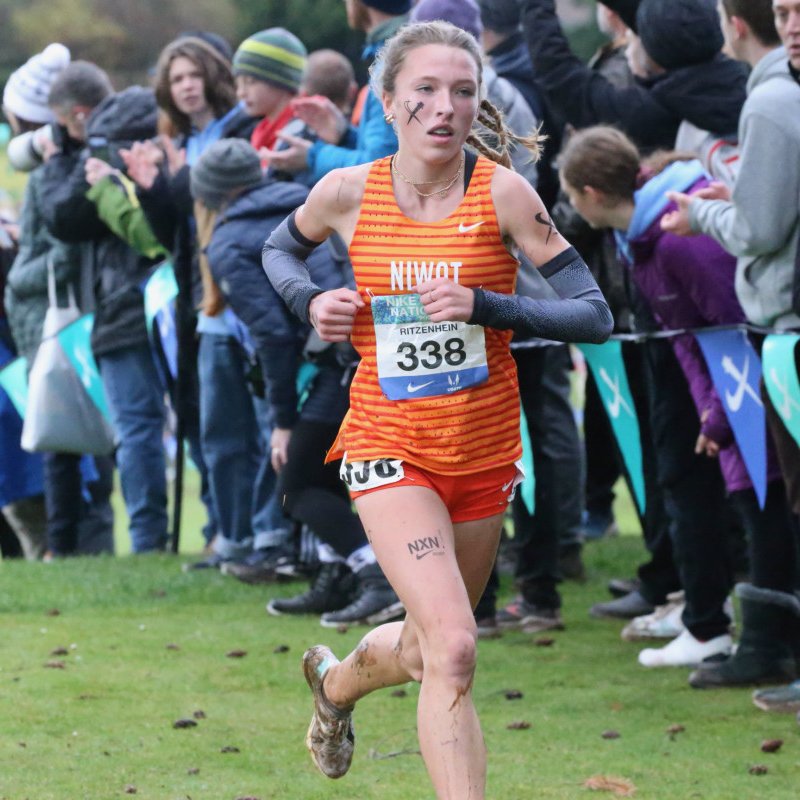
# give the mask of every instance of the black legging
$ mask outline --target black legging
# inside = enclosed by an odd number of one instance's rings
[[[310,527],[321,541],[330,546],[344,559],[367,543],[366,535],[359,519],[352,509],[347,489],[339,477],[340,461],[324,464],[325,454],[332,444],[338,431],[339,424],[301,420],[293,428],[288,450],[288,460],[280,472],[278,490],[287,514]]]

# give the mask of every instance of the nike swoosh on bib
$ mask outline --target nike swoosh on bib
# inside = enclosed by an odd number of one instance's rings
[[[484,220],[478,222],[471,225],[464,225],[463,222],[459,224],[458,229],[459,233],[465,233],[474,229],[484,224]]]
[[[407,385],[406,389],[409,393],[413,393],[425,388],[431,385],[435,382],[430,380],[429,382],[417,385],[415,385],[410,382]]]

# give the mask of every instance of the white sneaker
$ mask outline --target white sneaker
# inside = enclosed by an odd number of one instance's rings
[[[721,635],[705,642],[698,641],[688,630],[684,630],[681,634],[664,647],[643,649],[638,656],[638,660],[641,665],[648,668],[670,666],[677,666],[694,667],[716,656],[723,657],[730,656],[732,648],[732,637],[728,634]]]
[[[677,592],[668,595],[668,602],[661,606],[657,606],[654,612],[633,618],[623,629],[621,633],[621,638],[626,641],[636,641],[654,639],[673,639],[683,632],[682,614],[685,607],[684,592]]]

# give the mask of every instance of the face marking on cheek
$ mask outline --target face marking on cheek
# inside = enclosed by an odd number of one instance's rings
[[[548,228],[547,236],[545,245],[549,244],[549,240],[554,233],[557,233],[557,229],[551,219],[541,212],[538,212],[535,216],[535,220]]]
[[[412,110],[410,101],[406,100],[403,105],[409,115],[407,122],[408,125],[412,120],[416,120],[421,126],[423,124],[420,119],[416,116],[422,109],[424,107],[424,103],[422,101],[418,102],[416,106]]]

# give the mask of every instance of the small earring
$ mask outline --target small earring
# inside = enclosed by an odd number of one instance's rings
[[[395,120],[395,115],[391,112],[389,112],[384,115],[384,120],[385,120],[387,124],[392,124]]]

